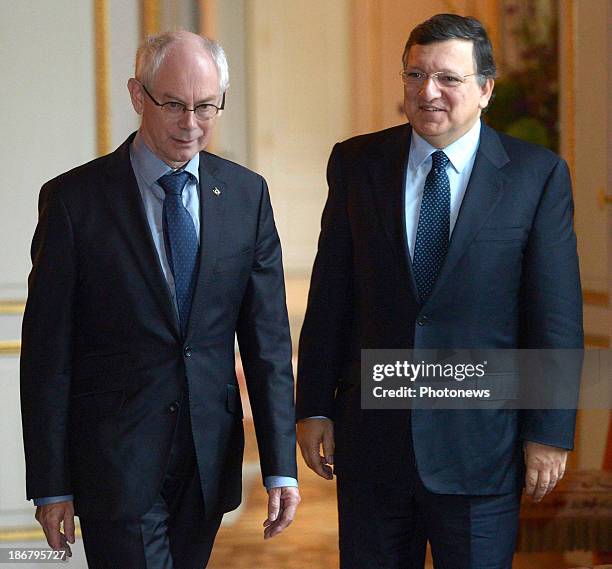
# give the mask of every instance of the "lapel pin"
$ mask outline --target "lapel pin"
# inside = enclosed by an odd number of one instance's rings
[[[213,189],[213,193],[217,196],[219,196],[221,194],[221,190],[220,192],[219,188],[216,187]]]

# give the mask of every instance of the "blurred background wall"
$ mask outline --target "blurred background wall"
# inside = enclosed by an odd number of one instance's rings
[[[237,0],[56,0],[52,3],[39,0],[0,0],[0,71],[2,75],[2,155],[6,173],[0,222],[0,251],[0,297],[23,299],[29,266],[28,247],[36,219],[35,205],[40,184],[58,173],[115,148],[139,125],[127,96],[126,81],[132,75],[134,52],[143,34],[166,29],[182,28],[207,33],[222,42],[229,55],[231,79],[227,110],[220,120],[214,148],[218,153],[256,169],[268,177],[284,247],[286,268],[291,273],[308,273],[313,259],[321,209],[326,195],[324,168],[333,143],[349,136],[402,123],[400,82],[401,54],[410,28],[434,13],[447,11],[478,16],[489,29],[500,65],[501,80],[525,59],[515,32],[532,5],[541,12],[538,22],[555,22],[562,37],[554,63],[558,63],[560,107],[558,111],[560,150],[571,164],[576,184],[577,219],[584,286],[593,299],[609,293],[607,208],[604,204],[608,172],[608,133],[609,91],[607,87],[609,0],[343,0],[327,1]],[[542,88],[533,73],[534,93]],[[593,322],[593,332],[608,333]]]
[[[418,23],[440,11],[480,17],[491,35],[500,69],[497,101],[487,119],[520,136],[533,137],[556,148],[567,160],[573,175],[576,221],[584,293],[587,346],[608,349],[611,336],[612,214],[611,115],[612,69],[609,56],[612,39],[612,0],[225,0],[0,0],[0,151],[3,180],[0,189],[0,437],[4,467],[0,469],[0,528],[31,524],[31,509],[24,501],[18,401],[18,339],[29,265],[29,247],[36,220],[37,194],[42,183],[60,173],[116,148],[139,124],[128,97],[126,82],[132,75],[135,50],[144,34],[179,28],[207,34],[223,43],[231,66],[227,109],[220,119],[212,150],[261,172],[268,181],[283,246],[294,337],[299,332],[323,204],[326,196],[325,167],[333,143],[351,136],[405,122],[401,109],[401,56],[408,33]],[[608,410],[581,412],[573,466],[577,469],[601,469],[611,451]]]

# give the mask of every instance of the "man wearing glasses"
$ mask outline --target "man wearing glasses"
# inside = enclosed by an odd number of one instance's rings
[[[416,27],[410,35],[403,56],[404,110],[410,124],[351,139],[334,147],[328,166],[329,191],[311,283],[307,313],[300,337],[297,399],[298,441],[307,464],[323,478],[332,479],[331,464],[337,477],[341,569],[415,569],[424,567],[426,542],[430,542],[436,569],[511,569],[522,488],[539,502],[564,474],[567,452],[573,445],[575,412],[556,410],[369,410],[361,408],[360,363],[361,349],[546,348],[581,348],[583,339],[581,297],[575,237],[572,224],[572,197],[567,164],[552,152],[496,132],[481,122],[481,114],[490,102],[496,70],[491,45],[483,26],[474,19],[441,13]]]
[[[241,468],[244,443],[241,400],[235,372],[234,339],[237,334],[254,417],[264,481],[269,493],[264,538],[274,537],[292,522],[300,497],[297,489],[291,351],[280,248],[265,180],[249,170],[205,152],[228,88],[228,68],[223,49],[216,43],[184,31],[149,37],[138,51],[135,77],[127,83],[134,109],[142,118],[141,127],[115,152],[59,176],[41,189],[39,219],[32,247],[33,266],[23,327],[21,387],[28,497],[37,503],[37,515],[52,549],[68,548],[74,541],[74,514],[79,515],[89,568],[199,569],[206,566],[223,513],[238,507],[241,499]]]

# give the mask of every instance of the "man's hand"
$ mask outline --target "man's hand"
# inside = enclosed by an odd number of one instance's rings
[[[334,430],[333,423],[330,419],[324,418],[309,418],[301,420],[297,423],[297,440],[299,444],[302,455],[307,465],[316,473],[323,478],[329,480],[333,480],[333,475],[332,470],[329,465],[333,465],[334,461]],[[323,449],[323,457],[320,453],[321,445]]]
[[[42,527],[49,545],[54,550],[66,550],[69,557],[73,556],[69,544],[75,544],[75,535],[74,512],[73,501],[69,500],[45,505],[37,507],[35,517]],[[63,534],[60,528],[63,521]]]
[[[565,471],[568,451],[564,449],[529,441],[524,441],[524,452],[526,468],[526,475],[525,482],[527,495],[532,496],[535,502],[541,501],[545,495],[551,492],[559,480],[561,480]]]
[[[288,526],[292,523],[298,506],[301,500],[298,487],[279,487],[268,490],[268,518],[263,522],[264,530],[264,539],[269,539],[279,534]]]

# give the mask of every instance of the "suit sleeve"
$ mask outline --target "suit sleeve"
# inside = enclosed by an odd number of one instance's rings
[[[237,329],[237,334],[254,420],[263,477],[278,476],[297,478],[297,470],[295,453],[294,386],[291,358],[291,342],[286,303],[281,247],[274,221],[267,185],[262,178],[261,196],[258,214],[258,225],[252,270],[243,299]]]
[[[577,355],[583,347],[582,300],[576,241],[573,225],[573,204],[569,171],[566,163],[559,159],[548,178],[538,206],[525,252],[521,288],[521,328],[522,348],[537,348],[547,350],[551,359],[545,363],[546,377],[529,378],[529,381],[542,381],[553,389],[576,390],[576,396],[579,383],[581,356]],[[576,411],[571,409],[548,409],[544,410],[525,410],[521,411],[520,434],[521,439],[568,449],[573,449]]]
[[[329,191],[322,217],[318,249],[313,269],[304,324],[300,335],[297,393],[297,419],[315,416],[322,416],[333,418],[335,393],[348,352],[347,345],[351,321],[353,262],[352,253],[352,241],[348,213],[347,195],[342,173],[340,145],[336,145],[330,157],[327,172]]]
[[[41,191],[39,202],[39,218],[31,249],[32,268],[28,281],[28,298],[22,327],[21,370],[20,376],[22,420],[26,465],[27,499],[49,496],[64,496],[72,493],[69,471],[68,440],[68,417],[71,375],[73,308],[76,273],[74,238],[68,212],[55,187],[46,184]]]

